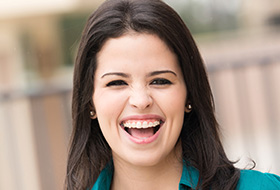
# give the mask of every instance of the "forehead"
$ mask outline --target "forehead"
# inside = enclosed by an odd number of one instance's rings
[[[117,38],[111,38],[106,41],[101,49],[97,54],[97,69],[101,68],[105,68],[126,67],[131,65],[136,66],[138,65],[148,67],[158,67],[156,66],[171,67],[178,66],[177,56],[170,49],[164,41],[160,39],[157,35],[152,34],[140,33],[130,33]]]

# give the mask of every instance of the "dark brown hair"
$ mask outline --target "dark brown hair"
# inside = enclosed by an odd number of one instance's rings
[[[192,110],[189,114],[185,114],[184,123],[180,137],[182,144],[183,159],[190,165],[198,169],[199,173],[199,182],[197,188],[217,190],[228,189],[235,189],[239,178],[239,170],[234,167],[232,162],[227,159],[219,137],[218,126],[214,114],[214,104],[212,95],[204,65],[197,47],[187,27],[175,11],[163,2],[159,0],[109,0],[102,4],[89,18],[83,33],[76,60],[74,72],[73,100],[72,105],[73,130],[67,168],[66,189],[73,190],[87,189],[92,187],[101,171],[104,167],[111,159],[111,150],[103,136],[98,123],[96,119],[92,120],[89,113],[93,107],[92,97],[94,88],[93,83],[96,66],[96,55],[102,47],[106,40],[110,38],[116,38],[132,31],[140,33],[150,33],[159,36],[177,55],[187,88],[188,92],[188,101],[192,103]]]

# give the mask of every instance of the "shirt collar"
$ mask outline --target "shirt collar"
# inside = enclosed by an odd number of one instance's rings
[[[114,170],[113,163],[111,160],[101,172],[94,185],[91,190],[110,190],[110,188],[113,176]]]
[[[190,187],[192,189],[196,189],[197,184],[199,179],[199,173],[197,169],[193,167],[188,165],[188,164],[184,162],[183,167],[182,175],[180,180],[179,187],[180,190],[184,188],[185,187]]]
[[[183,168],[183,169],[179,185],[179,190],[182,190],[186,188],[187,187],[194,189],[195,189],[198,182],[199,177],[199,173],[197,169],[191,166],[188,166],[184,161]],[[113,164],[113,162],[111,162],[107,164],[107,165],[102,171],[99,176],[92,189],[90,190],[110,190],[114,169]]]

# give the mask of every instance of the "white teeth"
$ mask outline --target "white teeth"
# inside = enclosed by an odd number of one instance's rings
[[[145,121],[143,123],[143,128],[147,128],[148,127],[148,123],[149,122]]]
[[[139,120],[136,125],[137,128],[141,128],[141,122]]]
[[[154,127],[160,124],[160,121],[149,122],[145,121],[141,122],[142,121],[133,122],[127,121],[123,123],[123,126],[129,128],[136,128],[140,129],[141,128],[145,128]]]

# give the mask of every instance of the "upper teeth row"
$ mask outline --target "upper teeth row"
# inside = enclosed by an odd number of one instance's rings
[[[139,122],[127,122],[123,123],[123,126],[129,128],[145,128],[154,127],[160,124],[160,121],[149,122],[145,121],[143,122],[137,121]]]

